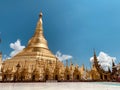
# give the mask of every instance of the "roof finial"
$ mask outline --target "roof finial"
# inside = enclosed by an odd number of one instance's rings
[[[41,11],[39,15],[39,20],[42,26],[42,15],[43,15]]]
[[[96,52],[94,47],[93,52],[94,50],[94,56],[96,56]]]
[[[40,12],[39,17],[42,18],[42,14],[43,16],[42,12]]]

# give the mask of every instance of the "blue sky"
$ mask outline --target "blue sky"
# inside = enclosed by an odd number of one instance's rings
[[[11,42],[15,42],[18,39],[22,40],[21,41],[22,45],[27,45],[27,41],[31,38],[35,30],[36,24],[38,20],[38,15],[42,10],[43,14],[43,22],[44,32],[45,36],[48,41],[48,44],[50,49],[54,54],[58,51],[60,51],[65,54],[69,54],[73,56],[73,58],[74,62],[80,64],[78,65],[82,65],[84,63],[87,67],[90,63],[89,59],[92,55],[93,57],[93,48],[95,48],[98,55],[101,50],[111,56],[115,56],[117,58],[117,62],[119,62],[120,58],[120,0],[18,0],[0,0],[0,32],[1,32],[0,36],[2,39],[2,44],[0,45],[0,49],[3,53],[3,55],[9,55],[12,50],[9,46]]]

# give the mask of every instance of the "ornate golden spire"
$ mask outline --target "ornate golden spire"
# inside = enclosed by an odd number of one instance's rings
[[[95,48],[94,50],[94,63],[98,63],[97,56],[96,55]]]
[[[42,35],[43,35],[43,27],[42,23],[43,25],[42,21],[43,23],[42,18],[42,11],[39,15],[39,18],[36,29],[36,32],[39,33]],[[37,32],[37,31],[38,31],[39,32]],[[39,36],[39,35],[38,34],[38,36]]]
[[[96,57],[96,52],[94,48],[94,57]]]
[[[82,69],[85,70],[85,67],[83,63],[82,65]]]
[[[28,48],[34,48],[33,52],[35,49],[35,51],[39,51],[41,47],[42,48],[48,49],[48,47],[46,39],[44,38],[43,31],[43,25],[42,21],[43,23],[42,18],[42,13],[39,14],[39,19],[37,23],[36,30],[34,36],[29,40],[28,44]]]

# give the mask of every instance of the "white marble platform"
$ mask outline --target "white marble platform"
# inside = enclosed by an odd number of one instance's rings
[[[59,82],[55,83],[48,82],[46,83],[0,83],[0,90],[120,90],[120,83],[108,82],[74,82],[72,83],[73,82],[68,82],[64,83],[66,82],[58,83]]]

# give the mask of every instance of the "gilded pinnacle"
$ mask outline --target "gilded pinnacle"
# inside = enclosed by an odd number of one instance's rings
[[[43,16],[42,12],[40,12],[39,17],[42,18],[42,14]]]

